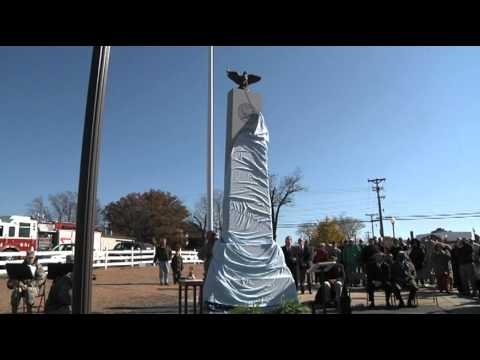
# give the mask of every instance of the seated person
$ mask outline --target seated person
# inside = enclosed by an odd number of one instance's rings
[[[72,313],[72,294],[73,290],[72,271],[62,276],[57,277],[53,283],[49,293],[45,308],[45,313],[55,314],[68,314]],[[68,255],[66,259],[66,263],[73,263],[73,255]]]
[[[329,257],[328,252],[326,248],[326,244],[322,243],[319,249],[318,248],[313,259],[313,263],[315,264],[321,262],[325,262],[329,260]],[[319,273],[315,273],[315,282],[316,284],[320,282],[320,275]]]
[[[391,272],[393,288],[393,291],[399,302],[399,308],[406,306],[401,296],[401,290],[405,289],[409,290],[409,294],[407,306],[410,307],[414,307],[413,302],[416,293],[418,289],[416,281],[416,273],[415,268],[413,264],[406,253],[400,251],[397,257],[392,266]]]
[[[12,289],[11,300],[12,313],[17,313],[22,296],[26,300],[27,310],[28,313],[32,313],[33,306],[35,305],[35,299],[38,295],[40,291],[40,287],[46,282],[46,274],[42,266],[39,264],[34,251],[28,251],[23,264],[28,265],[32,272],[33,279],[23,280],[25,281],[9,280],[7,283],[8,288]]]
[[[366,266],[367,278],[367,290],[368,296],[370,303],[369,307],[374,309],[375,305],[375,301],[374,297],[375,289],[379,288],[383,288],[385,292],[386,306],[391,307],[390,301],[391,291],[391,273],[389,257],[382,253],[377,253],[371,257]]]
[[[343,264],[337,263],[333,265],[329,269],[325,271],[325,277],[324,286],[325,290],[323,296],[324,296],[323,301],[327,304],[333,300],[334,303],[337,308],[340,306],[340,299],[345,281],[345,272]],[[333,256],[331,260],[337,262],[337,257]],[[320,293],[321,289],[320,287],[319,291]]]

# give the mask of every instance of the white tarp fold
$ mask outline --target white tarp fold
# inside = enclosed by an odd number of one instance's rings
[[[282,301],[297,299],[297,293],[291,273],[287,267],[280,247],[273,239],[268,174],[268,150],[269,134],[262,114],[258,113],[250,116],[245,125],[233,140],[230,154],[230,161],[226,161],[223,222],[224,231],[220,240],[216,242],[213,251],[213,258],[210,264],[204,288],[204,300],[210,303],[229,306],[238,305],[278,306]]]

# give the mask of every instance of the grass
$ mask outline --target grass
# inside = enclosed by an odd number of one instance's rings
[[[236,306],[228,313],[233,314],[311,314],[312,312],[310,308],[294,300],[288,301],[283,301],[279,307],[273,310],[264,310],[257,304],[250,306],[246,306],[242,305]]]

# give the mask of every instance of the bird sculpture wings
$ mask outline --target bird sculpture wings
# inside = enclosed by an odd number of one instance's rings
[[[259,82],[261,79],[261,77],[253,74],[249,74],[248,77],[248,85],[250,85],[254,83]]]
[[[239,89],[246,89],[249,87],[248,86],[261,80],[261,77],[253,74],[248,74],[244,71],[242,75],[235,71],[231,70],[227,70],[227,76],[238,85],[239,85]]]

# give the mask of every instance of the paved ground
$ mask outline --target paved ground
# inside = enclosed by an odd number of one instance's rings
[[[460,297],[455,293],[450,294],[442,293],[438,293],[434,288],[423,288],[418,291],[418,307],[414,308],[390,309],[386,308],[385,303],[385,297],[384,292],[378,291],[375,294],[375,301],[376,305],[375,309],[369,309],[367,304],[365,288],[353,288],[351,293],[352,301],[352,314],[367,314],[446,314],[450,313],[455,314],[480,314],[480,300],[476,299]],[[308,292],[304,295],[300,295],[300,301],[304,302],[313,300],[317,287],[313,287],[315,288],[311,296]],[[433,296],[434,292],[437,295],[438,305],[434,300]],[[402,293],[405,302],[408,297],[408,293]]]
[[[112,268],[105,270],[95,270],[96,279],[93,283],[92,311],[95,313],[178,313],[178,287],[171,284],[167,286],[160,286],[158,280],[158,268],[149,266],[142,268]],[[456,295],[438,294],[438,307],[433,301],[431,295],[432,290],[424,289],[419,293],[419,307],[395,310],[384,308],[385,301],[383,292],[377,292],[375,296],[377,308],[373,310],[366,308],[366,294],[364,289],[357,288],[352,290],[352,308],[354,314],[419,314],[442,313],[467,314],[480,314],[480,301],[461,297]],[[6,279],[0,279],[0,313],[10,313],[10,291],[6,286]],[[301,302],[313,300],[316,289],[314,288],[313,294],[298,295]],[[203,278],[203,265],[194,265],[196,278]],[[184,271],[187,272],[189,267]]]

